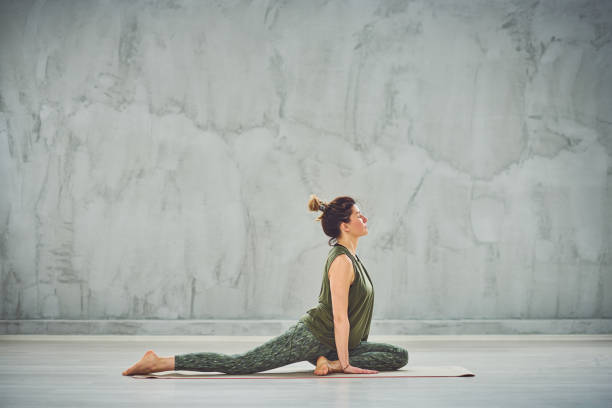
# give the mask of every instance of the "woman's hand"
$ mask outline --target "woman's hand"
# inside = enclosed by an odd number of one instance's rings
[[[349,374],[377,374],[378,372],[379,371],[364,369],[360,368],[349,365],[345,368],[344,368],[343,372]]]

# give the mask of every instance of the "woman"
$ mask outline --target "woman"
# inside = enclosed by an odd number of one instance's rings
[[[331,247],[325,267],[318,305],[310,310],[294,325],[281,335],[243,354],[229,355],[207,352],[179,355],[168,357],[159,357],[151,350],[147,351],[141,360],[125,371],[122,375],[144,374],[163,371],[184,370],[233,374],[247,374],[259,372],[301,361],[309,361],[316,366],[313,374],[322,375],[337,372],[355,374],[375,374],[379,371],[397,370],[408,363],[408,354],[405,349],[387,344],[367,342],[372,314],[374,295],[371,279],[356,252],[359,238],[368,234],[367,220],[351,197],[339,197],[326,204],[312,194],[307,207],[312,211],[323,211],[316,221],[321,221],[324,233],[330,237],[329,243]]]

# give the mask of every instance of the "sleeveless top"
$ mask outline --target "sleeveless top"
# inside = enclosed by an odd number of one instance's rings
[[[345,253],[352,260],[355,278],[349,289],[348,310],[348,316],[350,327],[348,346],[349,350],[355,347],[362,341],[366,341],[368,337],[373,310],[374,292],[371,280],[365,268],[358,257],[354,257],[347,248],[339,244],[335,244],[330,250],[324,270],[323,279],[319,296],[319,302],[317,306],[307,311],[305,315],[300,319],[319,341],[335,350],[334,323],[330,285],[328,272],[332,263],[337,256]]]

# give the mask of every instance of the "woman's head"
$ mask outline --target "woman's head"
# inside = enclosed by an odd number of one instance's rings
[[[322,211],[322,213],[316,220],[321,222],[324,233],[330,237],[329,245],[333,245],[333,241],[341,237],[341,234],[359,236],[366,235],[368,231],[366,225],[367,219],[360,211],[353,198],[346,196],[338,197],[328,203],[322,201],[314,194],[309,197],[308,208],[312,211]]]

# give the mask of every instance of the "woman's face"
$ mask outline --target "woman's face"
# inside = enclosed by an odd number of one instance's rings
[[[367,222],[368,220],[366,216],[362,214],[358,206],[355,204],[352,208],[352,213],[347,224],[349,227],[349,232],[357,236],[362,236],[368,234]]]

